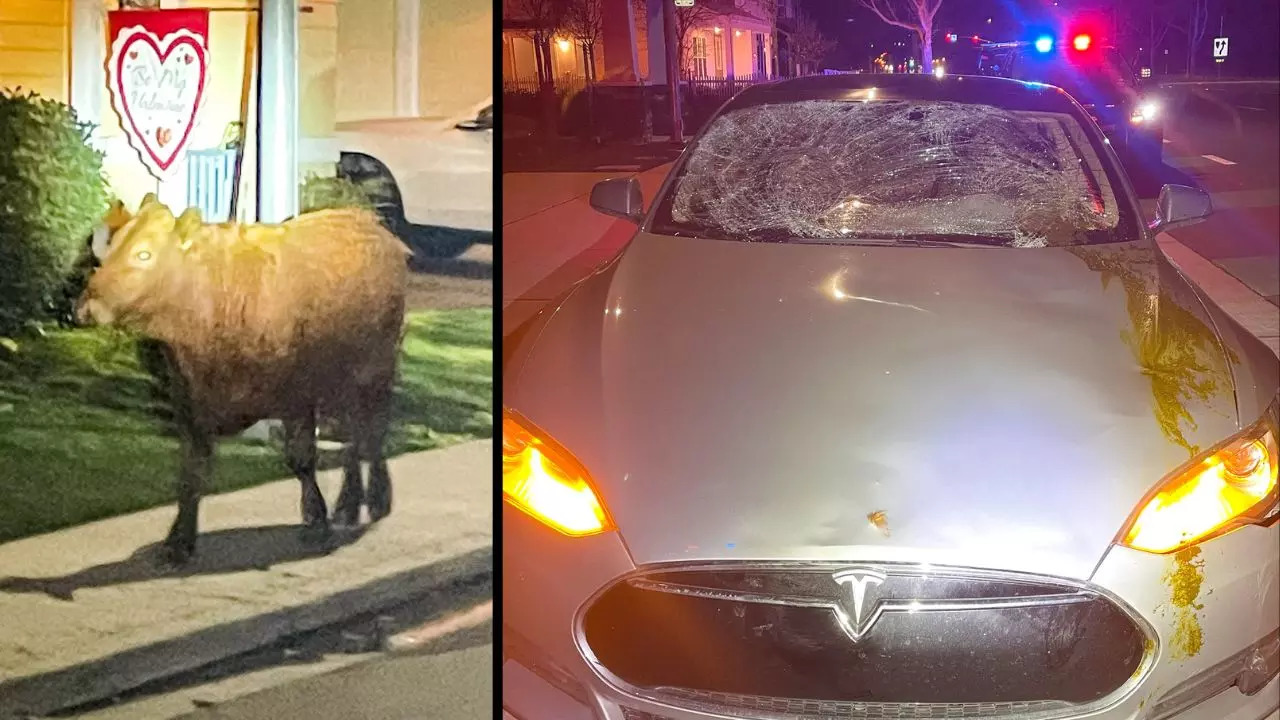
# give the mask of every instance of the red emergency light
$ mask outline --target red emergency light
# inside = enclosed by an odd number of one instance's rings
[[[1077,34],[1072,41],[1073,48],[1078,51],[1084,51],[1088,50],[1091,44],[1092,40],[1091,36],[1087,34]]]

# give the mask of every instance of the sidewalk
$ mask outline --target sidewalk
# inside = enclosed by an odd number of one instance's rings
[[[639,173],[503,173],[503,234],[502,317],[504,335],[536,313],[541,307],[590,273],[593,268],[610,259],[620,251],[636,230],[633,224],[606,216],[591,209],[589,199],[592,185],[605,179],[632,176],[639,178],[647,207],[670,169],[670,163]]]
[[[391,459],[395,511],[383,522],[341,534],[325,549],[304,545],[298,536],[299,486],[293,479],[203,499],[197,558],[182,572],[163,576],[152,561],[155,545],[165,536],[175,509],[169,506],[0,545],[0,718],[48,713],[61,708],[107,698],[134,687],[271,644],[278,639],[400,603],[452,582],[492,573],[492,440],[485,440]],[[324,471],[318,482],[330,504],[337,497],[342,471]]]

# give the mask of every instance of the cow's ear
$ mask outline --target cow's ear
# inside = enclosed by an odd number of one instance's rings
[[[176,225],[176,230],[181,237],[185,238],[199,230],[203,225],[203,220],[201,214],[200,209],[196,207],[190,207],[177,218]]]

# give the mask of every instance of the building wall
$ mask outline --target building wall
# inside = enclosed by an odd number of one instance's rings
[[[64,101],[68,101],[69,81],[69,32],[70,0],[0,0],[0,87],[30,89],[42,95]]]
[[[298,134],[299,172],[304,178],[311,173],[323,176],[335,175],[339,152],[335,136],[338,103],[337,86],[339,60],[338,49],[339,0],[304,0],[313,11],[301,15],[299,28],[298,109]],[[345,4],[358,5],[362,0],[346,0]]]
[[[391,117],[395,116],[395,73],[396,32],[394,20],[396,16],[395,0],[345,0],[337,5],[337,21],[339,29],[336,49],[339,60],[336,75],[336,118],[338,122]]]
[[[460,118],[475,112],[486,102],[492,102],[493,86],[493,3],[488,0],[422,0],[420,15],[419,95],[421,115]]]

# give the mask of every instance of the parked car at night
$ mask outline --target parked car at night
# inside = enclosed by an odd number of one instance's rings
[[[639,225],[627,248],[509,337],[503,363],[503,705],[517,719],[932,718],[1213,720],[1272,717],[1280,703],[1280,534],[1277,495],[1280,362],[1160,253],[1155,234],[1208,217],[1211,198],[1192,187],[1164,186],[1154,218],[1145,218],[1116,153],[1082,105],[1058,88],[991,76],[815,76],[751,87],[723,106],[686,149],[647,209],[634,178],[606,180],[591,193],[595,208]]]
[[[1076,98],[1102,128],[1105,135],[1131,157],[1161,159],[1164,134],[1164,104],[1151,88],[1140,86],[1138,75],[1114,46],[1102,44],[1088,32],[1076,32],[1060,37],[1047,33],[1032,40],[983,44],[980,62],[981,73],[1059,86]]]
[[[467,237],[492,242],[493,220],[493,131],[492,104],[486,104],[475,115],[461,118],[416,117],[367,120],[339,123],[337,134],[341,149],[340,174],[377,190],[373,199],[387,226],[412,245],[415,234],[425,228],[445,228],[462,232],[450,233],[449,237]]]

